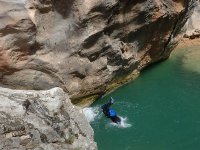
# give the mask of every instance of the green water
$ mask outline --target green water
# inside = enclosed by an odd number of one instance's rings
[[[111,95],[115,100],[113,107],[121,117],[127,117],[127,122],[133,126],[126,128],[120,128],[110,124],[110,120],[106,118],[101,114],[91,124],[94,130],[95,136],[95,140],[98,144],[98,149],[101,150],[200,150],[200,73],[198,60],[200,60],[200,55],[196,56],[195,53],[200,51],[200,46],[186,49],[183,49],[181,53],[177,51],[170,59],[166,61],[153,66],[143,71],[140,77],[128,84],[123,86],[94,104],[92,107],[98,107],[107,101]],[[194,62],[194,58],[189,58],[192,52],[196,58],[197,62]]]

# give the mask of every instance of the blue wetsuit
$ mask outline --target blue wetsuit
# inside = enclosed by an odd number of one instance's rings
[[[120,123],[121,120],[117,115],[115,111],[116,110],[110,109],[110,106],[114,103],[114,99],[111,97],[110,101],[102,106],[100,107],[103,109],[103,113],[104,113],[106,117],[110,118],[112,121],[116,123]]]

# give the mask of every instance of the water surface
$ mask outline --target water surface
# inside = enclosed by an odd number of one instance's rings
[[[94,103],[90,111],[93,115],[94,119],[91,123],[95,133],[95,140],[98,144],[99,150],[200,150],[200,69],[198,61],[200,61],[200,46],[184,49],[182,49],[182,52],[177,51],[166,61],[153,66],[143,71],[140,77],[130,83],[125,85],[98,101]],[[111,95],[115,100],[113,107],[117,112],[117,113],[124,118],[124,126],[114,126],[100,111],[99,107],[107,101]]]

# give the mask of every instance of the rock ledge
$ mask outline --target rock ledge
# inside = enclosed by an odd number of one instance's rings
[[[5,150],[5,149],[14,150],[18,149],[23,150],[27,149],[42,150],[64,150],[62,149],[77,150],[79,149],[84,150],[96,150],[97,148],[96,144],[93,140],[93,131],[83,114],[82,110],[72,105],[68,97],[61,88],[54,88],[50,90],[44,91],[33,91],[13,90],[5,88],[0,88],[0,142],[0,149]]]

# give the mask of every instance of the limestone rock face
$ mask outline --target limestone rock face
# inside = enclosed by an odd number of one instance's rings
[[[72,105],[68,97],[61,88],[54,88],[50,90],[46,91],[31,91],[13,90],[4,88],[0,88],[0,149],[3,150],[7,149],[12,150],[20,149],[21,150],[33,149],[34,150],[75,150],[79,149],[84,150],[96,150],[97,148],[96,144],[93,140],[93,131],[83,114],[81,110],[76,107]]]
[[[30,0],[14,0],[10,1],[4,0],[0,0],[0,80],[1,86],[20,89],[36,89],[34,90],[48,89],[57,86],[62,87],[65,92],[69,93],[71,99],[75,102],[79,99],[85,97],[103,94],[106,90],[108,84],[113,80],[123,75],[130,73],[135,70],[139,71],[148,65],[157,61],[167,58],[174,47],[177,43],[177,35],[187,20],[196,4],[196,0],[113,0]]]
[[[184,36],[185,37],[192,39],[196,38],[200,38],[200,1],[197,1],[197,5],[194,9],[194,11],[190,18],[188,20],[185,25],[186,32]]]

